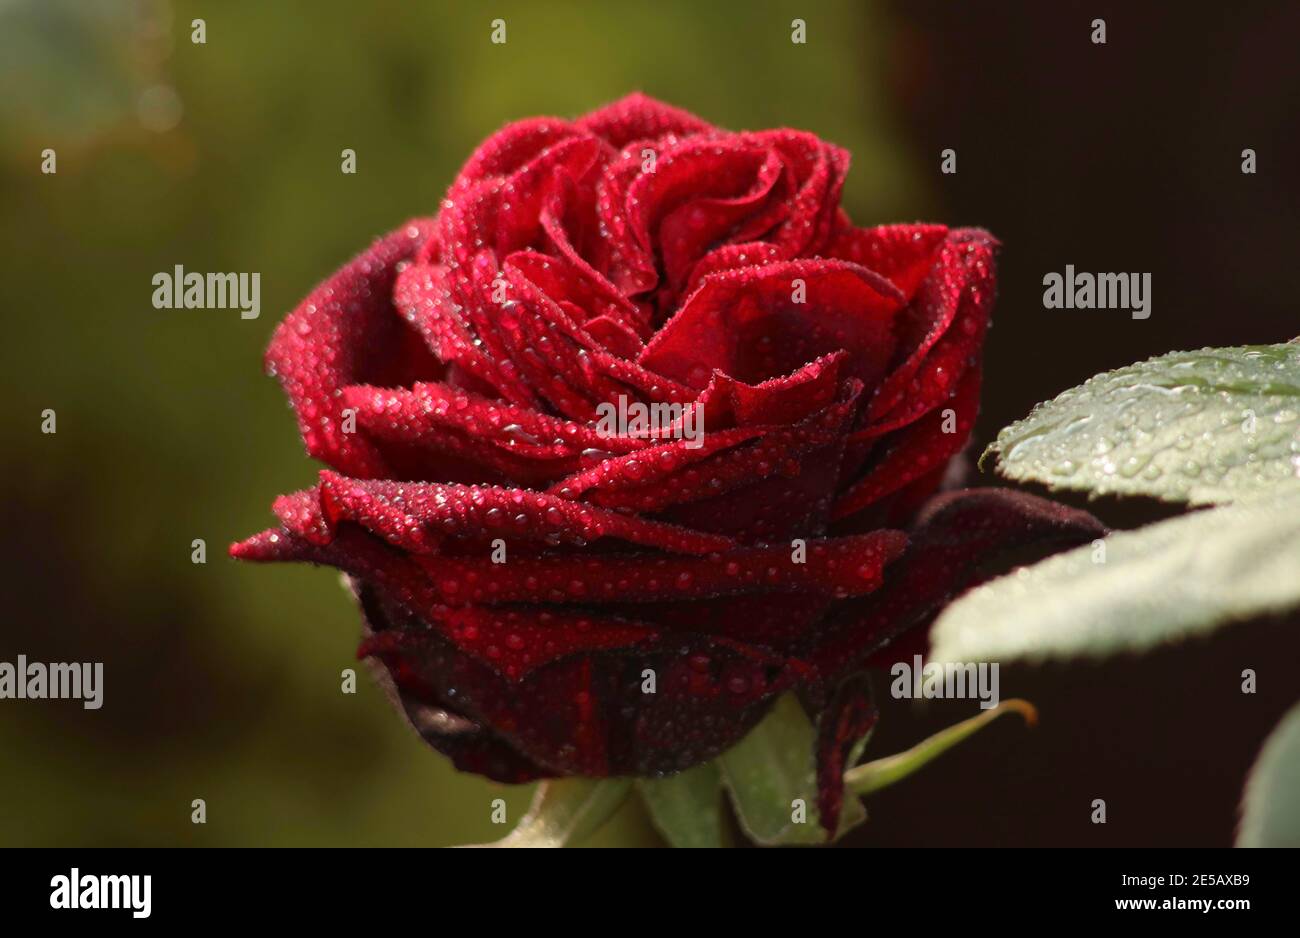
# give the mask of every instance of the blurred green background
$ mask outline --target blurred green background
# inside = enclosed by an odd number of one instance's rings
[[[1038,401],[1096,372],[1173,348],[1285,340],[1299,331],[1282,271],[1294,260],[1294,69],[1275,74],[1293,55],[1295,17],[1267,4],[1183,19],[1113,5],[1110,46],[1090,47],[1087,24],[1107,4],[784,2],[217,2],[0,0],[0,307],[4,311],[0,561],[13,602],[0,623],[0,660],[104,661],[105,707],[86,712],[75,702],[0,701],[0,845],[433,845],[496,839],[488,802],[504,796],[516,818],[529,794],[456,773],[403,726],[362,668],[355,697],[340,694],[340,670],[357,666],[358,615],[331,571],[234,565],[225,545],[269,525],[271,498],[315,479],[278,386],[261,373],[261,354],[278,319],[346,259],[411,216],[432,213],[456,169],[480,140],[506,122],[534,114],[576,115],[639,88],[729,128],[804,127],[853,151],[844,205],[860,224],[922,219],[989,226],[1007,244],[978,445]],[[1003,675],[1003,696],[1030,695],[1045,713],[1038,736],[1000,725],[875,805],[862,843],[1228,842],[1240,777],[1289,697],[1214,695],[1187,682],[1217,687],[1274,633],[1262,631],[1236,649],[1168,653],[1151,665]],[[1070,262],[1084,269],[1155,270],[1155,315],[1148,325],[1117,317],[1083,322],[1044,314],[1039,277]],[[260,271],[262,318],[243,322],[235,310],[153,310],[151,277],[178,264],[195,271]],[[876,740],[883,754],[968,712],[890,704]],[[1071,806],[1102,793],[1119,800],[1118,823],[1101,832]],[[653,843],[643,816],[629,809],[605,838]],[[1261,176],[1242,182],[1237,152],[1260,146]],[[959,175],[940,176],[938,151],[958,148]],[[808,44],[790,43],[792,18],[808,20]],[[508,21],[508,43],[488,42],[494,17]],[[57,410],[58,434],[39,433],[43,409]],[[208,563],[191,564],[191,539],[207,540]],[[40,174],[43,149],[57,150],[57,175]],[[340,173],[341,149],[357,151],[357,174]],[[207,800],[207,824],[190,823],[193,798]],[[1196,801],[1179,801],[1177,784],[1197,777]],[[206,45],[189,41],[193,18],[206,20]]]

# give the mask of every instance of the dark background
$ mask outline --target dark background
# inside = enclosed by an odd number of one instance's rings
[[[789,2],[449,3],[35,2],[0,5],[0,299],[4,303],[0,561],[13,602],[0,621],[0,659],[105,661],[105,708],[84,712],[76,702],[0,701],[0,844],[444,844],[495,838],[487,802],[505,796],[515,816],[529,794],[458,774],[412,739],[362,671],[356,697],[339,694],[339,670],[354,665],[357,613],[326,570],[240,567],[225,559],[225,544],[267,525],[270,498],[314,478],[277,385],[261,374],[260,355],[279,316],[374,236],[433,208],[460,163],[481,139],[507,121],[539,113],[575,115],[638,88],[730,128],[791,125],[812,130],[854,152],[844,205],[859,224],[922,219],[988,227],[1004,244],[976,451],[1034,404],[1101,371],[1174,349],[1284,341],[1300,333],[1295,312],[1300,3]],[[1002,720],[905,783],[872,798],[857,844],[1230,844],[1242,779],[1264,736],[1298,694],[1296,622],[1247,623],[1179,648],[1102,664],[1003,669],[1001,695],[1033,699],[1043,719],[1034,732]],[[262,318],[245,322],[232,310],[154,311],[150,277],[179,263],[192,270],[262,272]],[[1152,318],[1135,322],[1125,312],[1043,310],[1041,277],[1068,264],[1082,270],[1151,272]],[[870,753],[890,753],[971,712],[969,705],[886,701]],[[1130,526],[1168,513],[1157,506],[1105,501],[1090,507],[1112,526]],[[654,842],[643,816],[627,810],[603,839]],[[791,18],[808,20],[808,45],[789,43]],[[507,19],[508,44],[489,44],[489,21]],[[341,148],[358,151],[358,175],[339,173]],[[58,175],[38,172],[43,148],[58,150]],[[208,564],[190,564],[190,540],[207,539]],[[207,799],[208,824],[190,824],[191,799]],[[957,150],[958,174],[940,174],[940,150]],[[1259,694],[1240,694],[1240,672],[1259,672]],[[207,45],[189,42],[192,18],[207,19]],[[39,433],[42,409],[58,411],[58,434]],[[1089,823],[1092,799],[1107,800],[1108,824]],[[1244,147],[1258,152],[1257,175],[1239,172]],[[1089,41],[1095,17],[1107,20],[1107,44]]]

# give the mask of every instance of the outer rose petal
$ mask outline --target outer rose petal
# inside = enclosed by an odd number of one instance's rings
[[[659,647],[648,647],[634,655],[608,653],[558,657],[524,675],[509,677],[479,655],[466,656],[441,635],[372,590],[362,586],[362,597],[372,631],[359,654],[376,656],[391,677],[404,710],[414,722],[423,708],[451,710],[462,728],[482,730],[466,739],[416,724],[428,742],[458,760],[458,764],[506,781],[521,781],[538,774],[643,775],[680,770],[717,754],[740,738],[761,717],[774,697],[792,686],[802,668],[745,643],[687,635],[666,635]],[[645,695],[641,688],[646,667],[657,673],[657,693]]]
[[[882,530],[863,535],[808,542],[806,563],[791,563],[789,546],[740,548],[703,556],[671,556],[637,553],[576,556],[567,552],[520,558],[508,564],[434,556],[415,556],[447,603],[495,604],[533,601],[582,604],[676,602],[758,592],[797,592],[842,598],[870,593],[880,586],[884,566],[902,553],[907,537],[900,531]]]
[[[381,647],[397,653],[422,646],[426,638],[434,637],[512,683],[526,679],[533,671],[570,656],[628,648],[655,642],[661,634],[656,628],[628,617],[594,614],[572,609],[461,607],[451,604],[418,565],[364,532],[351,528],[327,545],[314,544],[287,531],[266,532],[233,547],[232,555],[247,560],[304,562],[334,567],[375,587],[382,596],[407,610],[420,627],[386,637]]]
[[[940,608],[965,589],[981,580],[981,570],[997,566],[1001,557],[1031,546],[1056,551],[1103,537],[1107,529],[1090,514],[1037,497],[1004,489],[970,489],[937,496],[928,504],[909,533],[909,548],[890,569],[884,588],[869,597],[844,604],[826,628],[817,647],[806,649],[808,658],[828,675],[850,673],[871,655],[911,629],[927,625]]]
[[[565,139],[579,135],[579,131],[570,123],[559,118],[539,117],[511,123],[486,139],[474,152],[457,175],[453,190],[461,189],[487,178],[508,175],[521,168],[547,148]]]
[[[376,660],[375,675],[389,698],[416,731],[429,745],[450,758],[457,769],[509,784],[521,784],[546,776],[547,771],[529,760],[494,733],[489,727],[465,717],[437,695],[431,688],[423,687],[418,695],[404,688],[420,682],[411,669],[399,666],[390,670]],[[373,588],[354,578],[349,579],[362,611],[363,623],[363,649],[373,634],[411,624],[411,615],[383,600]]]
[[[321,507],[326,524],[331,531],[341,521],[357,523],[405,551],[428,553],[436,550],[442,538],[451,537],[483,542],[500,536],[521,540],[584,543],[604,536],[680,553],[701,554],[728,548],[734,543],[725,537],[615,513],[534,492],[488,487],[350,479],[322,470],[320,488]]]
[[[878,712],[871,700],[869,684],[865,675],[857,675],[844,682],[834,693],[830,702],[822,712],[817,727],[816,755],[819,819],[828,836],[833,836],[838,827],[844,788],[844,773],[850,766],[846,764],[852,747],[873,728],[878,718]]]
[[[595,111],[576,121],[576,126],[603,139],[618,150],[632,141],[657,138],[668,135],[686,136],[692,134],[709,132],[714,129],[710,124],[684,110],[670,106],[640,93],[634,93]]]
[[[1011,559],[1024,560],[1024,549],[1031,546],[1040,554],[1066,549],[1103,535],[1106,529],[1088,514],[1046,500],[1002,489],[958,491],[934,498],[921,513],[910,535],[912,542],[901,560],[891,567],[887,589],[844,605],[828,625],[829,640],[812,658],[829,674],[853,674],[857,661],[883,668],[925,652],[928,628],[939,610],[959,593],[1000,572]],[[820,711],[817,764],[820,816],[829,834],[834,831],[843,795],[844,756],[852,744],[871,728],[877,717],[864,679],[851,675]]]
[[[869,408],[869,420],[888,424],[891,429],[907,422],[948,396],[963,373],[977,361],[995,298],[994,255],[997,244],[987,233],[970,228],[951,232],[936,253],[933,261],[901,321],[904,348],[911,349],[905,361],[883,382]]]
[[[414,376],[437,377],[441,369],[429,358],[414,350],[408,330],[396,314],[390,298],[399,262],[414,255],[432,234],[434,224],[418,218],[382,238],[315,289],[277,328],[266,356],[267,370],[280,380],[296,412],[302,437],[310,455],[359,476],[383,476],[386,466],[376,447],[363,436],[343,433],[337,393],[343,386],[362,382],[393,383],[410,380]]]
[[[584,454],[596,448],[616,452],[633,452],[650,445],[648,441],[603,436],[589,424],[556,418],[525,407],[515,406],[444,384],[416,382],[411,388],[386,389],[369,386],[353,386],[343,389],[343,403],[355,413],[358,428],[377,441],[460,454],[506,477],[532,483],[563,477],[593,460]],[[484,476],[470,481],[488,481]]]
[[[362,653],[375,653],[406,691],[437,700],[454,691],[458,706],[469,720],[490,727],[516,751],[546,769],[548,775],[652,775],[678,771],[717,755],[742,737],[760,719],[774,698],[793,684],[797,673],[780,660],[748,645],[695,636],[667,635],[657,647],[563,658],[536,670],[517,682],[506,680],[485,664],[457,652],[435,633],[410,631],[411,638],[388,647],[363,646]],[[642,692],[643,670],[657,674],[656,694]]]

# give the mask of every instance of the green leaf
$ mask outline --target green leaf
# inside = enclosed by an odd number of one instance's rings
[[[1197,504],[1220,503],[1283,486],[1300,488],[1300,342],[1286,344],[1213,349],[1169,354],[1097,376],[1037,407],[1028,417],[1003,429],[985,455],[997,454],[999,473],[1009,479],[1042,483],[1053,489],[1084,490],[1096,495],[1144,495],[1168,501]]]
[[[1002,715],[1008,713],[1019,713],[1031,727],[1037,722],[1036,710],[1024,700],[1012,699],[941,731],[903,752],[858,766],[845,773],[846,788],[863,796],[884,788],[910,775],[943,753]]]
[[[1243,814],[1237,838],[1237,847],[1300,847],[1300,704],[1288,712],[1266,740],[1259,756],[1248,777],[1243,800]]]
[[[575,845],[594,833],[617,811],[631,791],[632,783],[626,779],[560,778],[540,783],[529,810],[511,833],[501,840],[478,846],[499,847],[530,847],[555,848]]]
[[[1189,514],[1132,531],[1112,534],[1105,541],[1054,556],[972,590],[943,611],[931,632],[932,658],[937,661],[1038,660],[1138,651],[1210,631],[1227,623],[1300,606],[1300,494],[1293,493]]]
[[[767,717],[739,743],[720,757],[718,762],[741,824],[748,836],[757,843],[768,845],[825,843],[825,833],[819,824],[815,770],[815,731],[797,698],[788,693],[780,698]],[[867,818],[865,811],[857,798],[845,798],[837,835],[841,836]],[[802,801],[803,822],[795,821],[795,801]]]
[[[637,785],[656,827],[672,847],[715,848],[725,846],[722,819],[722,785],[720,769],[714,761],[697,766],[675,775],[657,779],[639,779]]]

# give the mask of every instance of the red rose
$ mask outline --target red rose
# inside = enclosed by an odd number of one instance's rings
[[[818,722],[823,824],[834,826],[846,749],[875,719],[862,676],[866,662],[910,628],[925,624],[994,551],[1050,536],[1067,541],[1098,534],[1091,519],[1035,499],[992,491],[945,495],[914,517],[968,437],[977,410],[981,348],[994,296],[994,240],[983,231],[924,224],[855,228],[838,205],[849,154],[803,131],[731,132],[638,94],[572,122],[544,117],[512,124],[485,141],[462,169],[434,218],[415,220],[380,240],[315,290],[277,329],[266,360],[289,394],[309,453],[330,465],[317,486],[274,503],[281,526],[232,547],[234,557],[332,564],[351,576],[368,628],[360,653],[381,662],[409,719],[460,768],[512,783],[547,776],[650,775],[678,771],[717,755],[755,725],[778,693],[796,690]],[[679,404],[668,420],[612,437],[599,423],[615,402],[626,411]],[[684,439],[686,407],[704,431]]]

